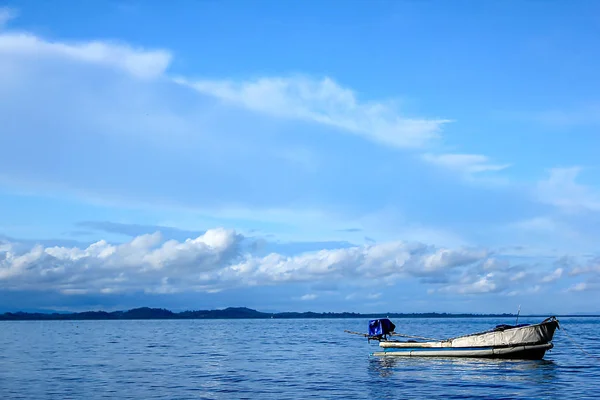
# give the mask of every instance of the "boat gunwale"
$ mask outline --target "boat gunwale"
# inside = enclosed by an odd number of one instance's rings
[[[459,347],[457,347],[451,345],[443,346],[442,344],[448,342],[420,342],[422,343],[414,342],[380,342],[379,347],[386,349],[445,349],[458,349],[462,349],[466,348],[473,349],[498,348],[496,349],[523,346],[535,346],[552,344],[552,340],[548,341],[542,340],[543,341],[531,342],[522,342],[510,344],[490,345]],[[425,346],[423,345],[437,344],[441,344],[439,346]],[[391,346],[382,345],[382,343],[391,343]]]

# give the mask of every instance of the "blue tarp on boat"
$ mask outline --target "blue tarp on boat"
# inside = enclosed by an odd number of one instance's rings
[[[385,318],[386,319],[378,319],[369,321],[369,336],[383,336],[388,334],[394,331],[395,326],[389,319]]]

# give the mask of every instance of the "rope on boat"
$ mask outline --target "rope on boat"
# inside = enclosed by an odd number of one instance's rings
[[[422,337],[418,336],[407,335],[394,332],[392,332],[388,334],[390,335],[388,336],[395,336],[409,338],[425,340],[440,341],[442,341],[439,339]],[[371,337],[367,334],[346,330],[344,332],[352,334],[355,334],[369,338]]]
[[[393,332],[389,334],[391,335],[389,336],[397,336],[401,337],[419,339],[424,340],[441,341],[440,339],[430,338],[409,335]]]
[[[567,332],[564,326],[561,326],[560,328],[565,334],[568,339],[585,354],[592,358],[600,360],[600,357],[590,353],[586,350],[573,339]]]
[[[369,335],[367,334],[362,333],[358,332],[351,331],[347,330],[344,330],[345,333],[348,333],[358,335],[365,337],[369,337]]]

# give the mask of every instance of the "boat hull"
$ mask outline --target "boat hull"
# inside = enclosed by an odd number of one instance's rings
[[[548,343],[547,344],[514,346],[491,348],[415,348],[391,349],[380,352],[376,352],[371,355],[375,356],[408,357],[451,357],[474,358],[489,358],[510,359],[539,360],[543,358],[547,350],[552,348],[554,344]]]

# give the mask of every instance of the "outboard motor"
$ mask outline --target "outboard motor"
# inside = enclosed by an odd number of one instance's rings
[[[378,319],[369,321],[369,329],[368,333],[370,338],[377,339],[379,340],[383,338],[387,339],[387,335],[391,333],[395,330],[395,326],[390,319],[385,318],[383,319]]]

